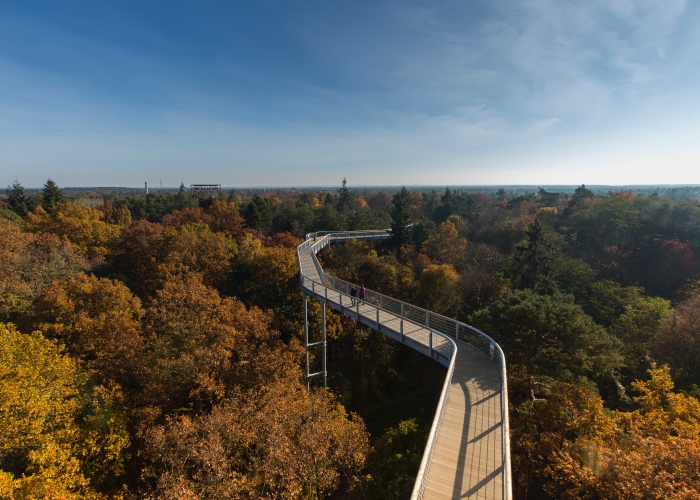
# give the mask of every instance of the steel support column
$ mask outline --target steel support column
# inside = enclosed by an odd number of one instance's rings
[[[322,364],[323,376],[324,388],[327,387],[327,368],[326,361],[327,363],[326,350],[327,346],[326,325],[326,305],[324,302],[322,305]]]
[[[307,297],[306,293],[303,293],[303,304],[304,326],[304,342],[306,350],[306,374],[307,390],[310,390],[310,383],[309,379],[310,371],[310,362],[308,348],[309,341],[308,322],[308,312]]]

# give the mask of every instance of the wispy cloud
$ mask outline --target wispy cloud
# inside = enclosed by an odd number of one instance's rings
[[[40,184],[49,174],[73,184],[99,183],[140,184],[145,173],[179,178],[198,169],[231,184],[309,184],[334,181],[353,172],[369,183],[477,181],[485,183],[565,172],[573,182],[586,181],[586,175],[610,173],[610,166],[595,171],[592,150],[615,147],[610,138],[618,141],[617,153],[604,157],[623,165],[638,157],[640,138],[661,137],[657,142],[646,140],[647,158],[661,158],[668,147],[682,165],[699,155],[693,140],[681,140],[699,127],[692,119],[700,109],[696,83],[700,73],[700,6],[681,0],[600,0],[560,2],[549,0],[427,3],[389,1],[373,2],[312,2],[299,6],[276,1],[248,7],[226,5],[190,8],[169,4],[167,11],[143,4],[113,5],[60,14],[48,5],[40,15],[17,4],[0,21],[0,183],[25,175],[27,184]],[[648,176],[661,180],[674,166]],[[690,170],[679,168],[676,173],[692,177]]]

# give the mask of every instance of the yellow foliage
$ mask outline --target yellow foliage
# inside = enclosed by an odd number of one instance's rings
[[[447,304],[445,302],[449,300],[452,288],[459,278],[458,274],[452,266],[448,264],[441,264],[439,265],[429,265],[421,273],[418,291],[418,299],[422,306],[430,310],[443,310]]]
[[[467,243],[466,239],[459,237],[457,230],[454,224],[448,220],[439,225],[437,234],[428,238],[421,247],[423,252],[430,257],[444,263],[455,264],[462,258],[463,258]]]
[[[109,224],[103,221],[104,213],[86,206],[68,202],[55,204],[48,213],[40,206],[26,216],[25,221],[26,230],[30,232],[53,234],[70,243],[76,252],[85,257],[103,256],[108,253],[110,245],[119,237],[122,227],[118,225]]]
[[[165,240],[164,248],[165,254],[159,267],[160,274],[164,281],[176,277],[194,273],[201,276],[206,285],[219,285],[227,279],[231,271],[231,259],[237,254],[237,244],[232,238],[222,233],[213,233],[206,224],[186,224],[176,229],[168,229],[164,232]]]
[[[0,498],[100,498],[91,485],[92,473],[104,476],[122,473],[122,456],[129,442],[123,423],[110,406],[110,395],[104,390],[86,391],[87,379],[79,371],[75,361],[61,354],[60,348],[37,332],[27,335],[18,332],[13,325],[0,324],[0,463],[10,467],[12,471],[0,470]]]
[[[112,223],[121,226],[125,226],[132,222],[132,216],[127,204],[123,204],[113,211],[112,218]]]
[[[640,409],[630,412],[614,411],[611,416],[603,411],[601,398],[586,389],[569,384],[558,383],[551,389],[548,399],[525,403],[517,412],[525,416],[523,429],[514,441],[517,450],[515,462],[520,474],[519,482],[524,485],[531,481],[527,476],[532,475],[544,480],[543,488],[552,498],[596,498],[615,499],[670,498],[695,499],[700,498],[700,402],[692,397],[672,392],[673,386],[668,367],[650,369],[651,380],[633,382],[633,388],[640,394],[634,399]]]

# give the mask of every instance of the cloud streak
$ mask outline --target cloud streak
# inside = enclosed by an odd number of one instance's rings
[[[106,184],[139,185],[147,174],[157,178],[199,176],[233,185],[334,183],[346,176],[358,184],[551,183],[567,183],[700,182],[691,166],[700,156],[692,136],[700,131],[693,118],[700,109],[697,87],[700,53],[700,7],[682,0],[609,1],[495,0],[491,2],[310,2],[302,6],[273,1],[251,6],[186,7],[179,4],[123,4],[60,12],[51,3],[33,11],[16,2],[0,13],[0,182],[10,183],[16,176],[26,185],[38,185],[50,175],[66,185]]]

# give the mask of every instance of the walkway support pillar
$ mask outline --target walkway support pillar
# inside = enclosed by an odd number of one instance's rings
[[[310,382],[309,378],[310,372],[310,363],[308,347],[309,342],[308,319],[308,309],[307,298],[306,293],[303,293],[303,304],[304,326],[304,342],[306,349],[306,374],[307,390],[310,390]]]
[[[327,304],[323,303],[322,308],[322,366],[323,374],[324,388],[327,387],[327,364],[326,366],[327,358],[326,352],[327,346],[326,323],[326,305]]]
[[[429,329],[429,353],[431,358],[433,358],[433,333],[432,329]],[[308,356],[307,354],[307,358],[308,360]]]

